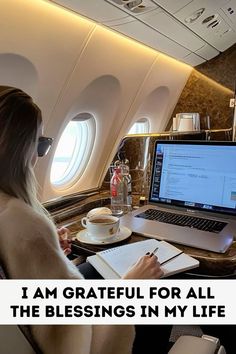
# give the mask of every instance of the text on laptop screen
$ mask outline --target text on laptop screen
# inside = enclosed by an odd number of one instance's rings
[[[172,143],[157,143],[154,160],[150,193],[150,202],[155,202],[167,204],[227,213],[232,214],[236,214],[236,145],[219,145]]]

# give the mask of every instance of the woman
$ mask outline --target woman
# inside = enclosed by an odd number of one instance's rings
[[[18,279],[81,279],[82,276],[77,269],[66,257],[60,246],[56,228],[50,219],[47,213],[37,199],[36,194],[36,186],[33,168],[37,161],[38,155],[43,156],[50,145],[51,140],[42,136],[42,124],[41,111],[33,102],[30,96],[16,88],[5,87],[0,93],[0,166],[1,170],[0,177],[0,262],[9,278]],[[32,326],[32,333],[38,345],[44,354],[60,354],[64,353],[77,354],[131,354],[134,335],[132,326],[44,326]],[[155,256],[148,255],[141,258],[124,278],[159,278],[162,272]],[[60,237],[64,231],[59,231]]]

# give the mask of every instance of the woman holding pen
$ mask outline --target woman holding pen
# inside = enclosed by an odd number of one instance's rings
[[[43,124],[40,110],[33,102],[30,96],[16,88],[5,87],[0,90],[0,226],[0,262],[7,276],[13,279],[79,279],[84,278],[74,265],[67,259],[66,255],[69,251],[69,245],[64,240],[63,234],[68,230],[62,229],[57,232],[56,228],[46,211],[37,199],[35,176],[33,170],[39,156],[44,156],[52,143],[52,139],[43,136]],[[86,325],[74,326],[54,326],[44,325],[31,327],[32,334],[42,353],[47,354],[131,354],[134,337],[134,326],[90,326]],[[124,277],[135,279],[156,279],[161,277],[162,273],[156,256],[144,255]],[[60,247],[58,235],[66,247],[65,254]]]

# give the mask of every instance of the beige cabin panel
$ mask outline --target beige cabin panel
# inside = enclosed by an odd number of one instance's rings
[[[40,161],[37,169],[37,173],[44,190],[43,199],[54,196],[97,187],[103,174],[104,167],[108,162],[111,150],[115,144],[124,124],[126,117],[131,105],[158,53],[146,47],[99,26],[97,26],[81,56],[67,85],[61,94],[61,98],[56,107],[46,127],[47,134],[51,135],[57,138],[55,144],[56,145],[63,129],[69,120],[73,118],[73,114],[77,114],[86,110],[94,116],[96,123],[97,134],[94,145],[94,152],[84,173],[79,180],[79,181],[69,188],[57,190],[51,186],[49,179],[50,173],[50,168],[55,148],[47,159]],[[118,82],[119,88],[112,100],[108,98],[107,90],[106,77],[114,78],[107,80],[108,86],[112,84],[112,80]],[[72,107],[76,107],[73,113]],[[87,91],[87,98],[84,96]],[[109,108],[105,109],[108,104]]]
[[[166,126],[175,106],[182,91],[192,70],[192,67],[164,55],[160,55],[153,66],[134,105],[134,109],[138,107],[136,112],[130,112],[133,117],[131,123],[133,123],[139,119],[145,117],[149,119],[150,125],[150,132],[155,133],[165,130]]]
[[[0,85],[7,86],[20,87],[24,91],[28,93],[32,96],[34,100],[37,100],[39,94],[38,89],[39,91],[39,74],[35,66],[28,59],[21,55],[9,53],[0,53]]]
[[[130,127],[137,121],[144,118],[148,119],[149,123],[149,132],[152,133],[160,131],[156,127],[160,125],[162,119],[166,117],[166,113],[168,109],[170,102],[170,89],[166,86],[159,86],[149,93],[142,101],[132,120]]]
[[[45,135],[55,137],[55,142],[51,152],[46,158],[40,159],[36,169],[36,174],[41,190],[41,198],[45,200],[62,195],[99,187],[105,172],[115,152],[122,137],[127,133],[128,129],[142,111],[147,109],[151,112],[155,110],[154,103],[156,94],[164,94],[162,89],[158,91],[158,87],[166,87],[168,94],[168,105],[161,108],[158,117],[151,117],[151,126],[153,130],[162,129],[169,118],[170,111],[181,91],[190,69],[186,70],[186,66],[164,56],[156,51],[94,23],[84,18],[47,1],[39,0],[34,2],[26,0],[2,0],[0,14],[2,33],[5,33],[0,38],[0,55],[6,75],[2,84],[19,86],[35,97],[43,112]],[[65,188],[59,190],[52,187],[50,181],[50,173],[53,156],[61,134],[68,122],[73,118],[73,114],[77,114],[86,111],[92,114],[96,122],[96,136],[91,156],[81,177]],[[22,73],[12,70],[14,66],[22,69],[30,77],[29,82],[22,81]]]
[[[136,98],[133,103],[126,121],[125,130],[127,134],[133,124],[138,120],[146,117],[150,123],[150,132],[153,133],[159,132],[164,130],[167,124],[171,114],[181,93],[192,70],[192,67],[161,54],[157,58],[145,80]]]
[[[50,134],[58,138],[55,140],[49,155],[38,163],[37,170],[38,171],[37,175],[43,178],[45,169],[41,166],[49,167],[47,174],[46,183],[44,189],[44,193],[48,191],[48,193],[65,194],[75,188],[80,188],[80,183],[85,177],[85,180],[96,177],[99,172],[99,167],[97,159],[101,155],[104,143],[104,138],[109,140],[109,132],[113,133],[113,127],[114,123],[113,118],[116,116],[120,106],[121,91],[121,87],[118,79],[111,75],[103,75],[95,79],[74,99],[68,112],[64,112],[65,116],[60,114],[61,121],[57,118],[57,121],[53,120],[50,129]],[[95,120],[95,134],[90,134],[95,136],[94,142],[90,140],[92,144],[92,150],[88,161],[85,166],[85,169],[81,172],[79,168],[78,177],[76,176],[63,185],[53,186],[49,182],[50,175],[53,158],[59,140],[65,128],[69,122],[79,114],[83,114],[84,112]],[[88,169],[90,169],[90,174],[86,174]],[[103,165],[103,160],[99,162]],[[58,112],[58,117],[59,117],[60,112]]]
[[[45,159],[40,161],[37,167],[37,176],[43,189],[42,199],[44,200],[61,195],[99,187],[121,139],[126,134],[131,123],[135,121],[140,107],[149,107],[150,120],[152,132],[163,129],[166,124],[191,70],[191,67],[169,58],[155,51],[101,27],[97,26],[78,61],[67,85],[61,93],[61,97],[46,127],[47,134],[56,138],[51,154]],[[69,187],[56,189],[50,184],[50,171],[54,152],[59,138],[64,128],[73,115],[86,111],[94,116],[96,123],[96,137],[90,159],[82,176]],[[155,105],[151,108],[152,103],[156,101],[155,95],[156,91],[162,105],[159,109],[159,116]],[[156,90],[160,87],[165,87],[166,91]],[[116,81],[118,88],[112,92]],[[168,98],[164,95],[168,92]]]
[[[162,54],[160,54],[156,59],[139,90],[131,106],[122,129],[116,140],[115,148],[111,152],[109,162],[111,161],[116,151],[117,146],[124,135],[127,134],[133,124],[138,120],[142,118],[148,118],[150,125],[150,132],[154,133],[165,130],[167,124],[180,95],[192,70],[192,67]],[[100,184],[106,173],[109,164],[107,164],[104,169],[103,175]]]
[[[28,88],[26,83],[19,78],[19,75],[14,75],[16,68],[8,71],[8,79],[0,82],[1,85],[15,85],[25,90],[34,97],[42,110],[44,121],[47,121],[55,105],[59,98],[61,91],[74,67],[87,39],[95,24],[53,4],[42,0],[33,1],[25,0],[1,0],[0,21],[1,25],[0,48],[0,55],[10,55],[15,64],[19,66],[22,65],[22,58],[35,68],[36,74],[29,83]],[[30,71],[26,73],[30,76]],[[7,64],[3,64],[8,68]]]

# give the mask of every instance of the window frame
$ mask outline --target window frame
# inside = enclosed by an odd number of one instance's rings
[[[144,117],[144,118],[139,119],[133,123],[133,124],[129,130],[129,133],[128,131],[127,135],[131,135],[146,134],[150,132],[150,122],[148,118]],[[144,128],[145,126],[148,128],[144,129],[148,131],[136,132],[130,132],[133,128],[134,130],[135,125],[139,125],[137,124],[144,124]]]
[[[59,137],[57,145],[54,154],[51,165],[50,174],[50,184],[55,190],[66,189],[77,183],[83,174],[89,162],[94,145],[95,138],[96,134],[96,122],[93,115],[85,113],[87,114],[79,114],[69,121],[68,121]],[[66,168],[60,179],[52,179],[53,169],[53,163],[55,162],[55,158],[56,152],[63,134],[67,128],[70,123],[75,123],[77,128],[76,139],[75,145],[73,149],[73,152]]]

